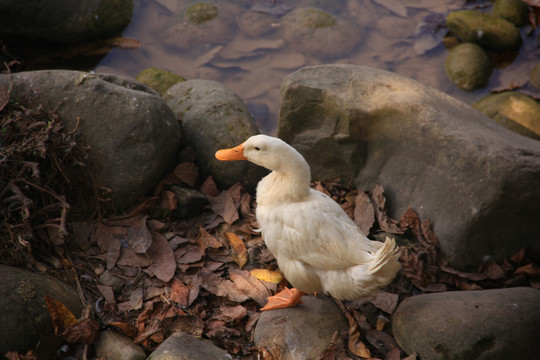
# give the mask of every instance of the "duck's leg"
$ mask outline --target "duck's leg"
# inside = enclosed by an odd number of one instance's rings
[[[290,289],[286,288],[273,296],[268,297],[268,303],[260,310],[262,311],[278,309],[292,307],[298,304],[302,304],[301,297],[306,293],[294,288]]]

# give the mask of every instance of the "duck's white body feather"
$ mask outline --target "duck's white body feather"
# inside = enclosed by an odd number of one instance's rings
[[[340,299],[354,299],[362,297],[391,282],[400,267],[394,239],[387,238],[385,243],[369,240],[336,202],[326,195],[310,188],[310,169],[306,161],[296,150],[279,139],[257,134],[244,143],[244,155],[248,160],[274,171],[260,181],[257,190],[257,205],[256,214],[264,241],[277,260],[279,268],[294,287],[305,292],[323,292]]]

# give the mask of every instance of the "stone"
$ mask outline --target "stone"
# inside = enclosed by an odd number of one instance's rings
[[[147,68],[139,73],[136,77],[135,80],[140,82],[145,85],[151,88],[161,95],[165,93],[167,89],[179,82],[185,81],[185,79],[179,75],[173,73],[168,71],[155,68]]]
[[[195,148],[196,160],[203,180],[210,174],[218,186],[224,189],[240,182],[253,192],[257,183],[264,175],[263,169],[246,161],[223,162],[216,159],[214,154],[217,150],[238,145],[259,132],[247,107],[237,95],[223,85],[215,81],[194,79],[174,85],[166,93],[164,97],[170,107],[181,121],[182,131],[186,138],[186,142]]]
[[[22,2],[15,0],[2,0],[0,4],[0,34],[5,38],[14,36],[24,38],[46,40],[54,42],[60,42],[73,43],[95,39],[102,39],[116,36],[130,23],[133,7],[133,0],[83,0],[74,2],[70,0],[52,0],[35,3]]]
[[[535,87],[540,89],[540,63],[539,63],[531,70],[530,77],[530,81]]]
[[[478,45],[471,43],[462,43],[451,49],[445,63],[446,74],[455,85],[461,89],[467,91],[473,91],[482,88],[488,83],[492,70],[492,63],[487,53]]]
[[[180,8],[172,17],[171,21],[161,35],[159,40],[170,46],[179,49],[189,49],[200,46],[210,44],[223,44],[231,41],[236,31],[237,27],[236,15],[242,12],[239,7],[233,4],[221,2],[213,5],[205,2],[198,2],[184,8]]]
[[[40,339],[54,334],[53,324],[44,297],[47,295],[63,304],[77,317],[81,316],[82,305],[76,291],[64,283],[44,274],[38,274],[17,268],[0,265],[0,304],[1,308],[0,319],[2,326],[0,332],[0,353],[4,354],[9,351],[17,351],[21,353],[35,349]]]
[[[141,346],[134,343],[133,339],[113,331],[102,331],[100,334],[98,339],[94,345],[97,357],[101,358],[105,358],[108,360],[144,360],[147,358],[144,350]]]
[[[524,1],[518,0],[496,0],[493,6],[493,15],[503,18],[514,24],[517,27],[521,27],[527,24],[529,20],[529,6]]]
[[[344,315],[331,298],[324,296],[302,296],[303,303],[295,307],[262,312],[254,331],[254,344],[258,347],[263,347],[273,355],[274,359],[293,360],[316,359],[330,344],[335,331],[347,331],[348,323]]]
[[[208,199],[203,194],[196,190],[184,187],[174,185],[171,186],[171,190],[176,196],[178,200],[177,209],[173,211],[174,215],[180,218],[187,218],[196,216],[200,214],[205,206],[209,204]]]
[[[445,292],[412,296],[401,303],[393,315],[392,322],[392,330],[395,338],[404,351],[409,354],[416,352],[421,359],[439,360],[454,359],[474,359],[478,360],[499,359],[538,359],[538,351],[536,344],[540,336],[540,290],[529,288],[509,288],[505,289]]]
[[[384,187],[390,215],[397,220],[411,206],[423,221],[430,219],[444,254],[453,267],[464,269],[474,269],[485,260],[510,256],[524,247],[540,248],[536,234],[540,233],[540,142],[514,134],[471,107],[447,95],[400,75],[368,67],[349,65],[322,65],[303,68],[285,78],[281,88],[282,102],[278,130],[278,136],[293,146],[304,155],[311,167],[314,180],[330,179],[340,176],[345,182],[356,183],[361,189],[372,190],[377,183]]]
[[[12,89],[12,96],[32,96],[36,103],[56,112],[66,132],[74,131],[82,136],[86,144],[91,148],[90,153],[98,186],[110,189],[110,193],[100,194],[104,198],[111,198],[113,206],[118,210],[122,210],[139,198],[147,194],[175,161],[179,146],[182,139],[179,125],[174,114],[161,97],[145,86],[128,78],[116,75],[96,74],[63,70],[43,70],[45,71],[24,72],[7,75],[0,75],[0,87],[9,85]],[[76,202],[77,206],[88,205],[89,199],[81,195],[81,201]]]
[[[148,360],[204,360],[213,359],[217,360],[221,359],[226,360],[230,360],[233,358],[226,351],[218,347],[208,340],[203,340],[190,334],[177,332],[168,337],[148,358]]]
[[[328,57],[336,58],[345,56],[352,52],[357,45],[362,41],[363,35],[363,31],[355,25],[344,20],[336,17],[322,10],[314,8],[296,8],[282,18],[280,30],[281,37],[295,50],[311,56],[327,58]]]
[[[497,51],[517,51],[523,42],[518,28],[510,22],[502,18],[472,10],[461,10],[452,12],[447,16],[447,25],[449,30],[457,37],[466,42],[470,42],[475,43],[486,49]]]
[[[487,95],[472,105],[476,109],[480,111],[515,133],[535,139],[540,141],[540,104],[530,97],[522,93],[513,91],[509,91],[500,93]]]

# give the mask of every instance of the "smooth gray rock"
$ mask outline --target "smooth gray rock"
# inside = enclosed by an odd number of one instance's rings
[[[210,175],[221,188],[227,188],[241,181],[248,189],[253,190],[258,182],[264,174],[264,169],[246,161],[223,162],[215,159],[215,152],[220,149],[232,147],[238,145],[259,132],[247,107],[237,95],[220,83],[209,80],[199,80],[195,79],[176,84],[167,91],[164,97],[170,107],[177,115],[180,120],[183,133],[186,138],[186,142],[194,147],[196,155],[196,160],[203,179]]]
[[[133,5],[133,0],[82,0],[78,1],[66,0],[53,0],[34,2],[11,0],[1,0],[0,5],[0,34],[6,36],[14,36],[35,39],[43,39],[55,42],[75,42],[116,36],[130,23]]]
[[[100,333],[99,337],[94,346],[97,357],[104,358],[108,360],[145,360],[147,357],[145,352],[140,345],[134,343],[133,339],[113,331],[108,330]]]
[[[414,296],[403,301],[393,315],[393,334],[400,346],[408,353],[416,352],[422,360],[471,359],[479,360],[502,359],[540,359],[539,353],[536,347],[540,334],[540,291],[532,288],[509,288],[489,290],[447,292]]]
[[[302,296],[303,303],[295,307],[262,312],[254,331],[254,346],[266,348],[275,358],[285,360],[293,360],[316,359],[330,344],[336,330],[347,331],[348,323],[344,315],[331,298],[324,296]]]
[[[91,147],[91,155],[98,184],[112,190],[112,194],[104,194],[103,197],[111,197],[116,209],[122,210],[138,198],[150,191],[175,160],[181,140],[181,134],[178,122],[173,112],[160,97],[144,85],[122,76],[101,74],[90,74],[76,71],[58,70],[44,70],[46,71],[24,72],[8,75],[0,75],[0,87],[9,85],[12,89],[12,97],[31,96],[36,104],[57,112],[66,132],[77,129],[76,134],[81,134],[86,144]]]
[[[38,274],[17,268],[0,265],[0,311],[0,353],[4,354],[9,351],[18,351],[22,353],[34,349],[42,337],[54,335],[52,320],[46,305],[44,297],[47,295],[61,302],[77,317],[81,316],[82,305],[76,291],[64,283],[43,274]]]
[[[324,65],[303,68],[285,78],[282,84],[282,105],[279,122],[278,135],[302,153],[310,164],[315,181],[340,176],[346,181],[355,182],[360,188],[371,190],[375,184],[382,184],[388,199],[390,215],[398,219],[409,206],[418,212],[422,221],[431,218],[434,231],[447,258],[454,267],[464,268],[475,267],[487,259],[499,258],[513,254],[525,246],[540,248],[537,236],[540,228],[540,142],[514,134],[471,107],[438,91],[402,76],[373,68],[350,65]]]
[[[210,359],[215,360],[230,360],[234,358],[224,350],[218,347],[208,340],[203,340],[186,333],[175,333],[170,336],[149,356],[148,360],[206,360]]]

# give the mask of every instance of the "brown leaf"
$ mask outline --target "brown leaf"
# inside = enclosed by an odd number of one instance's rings
[[[447,266],[441,264],[440,269],[445,272],[456,275],[462,278],[474,281],[478,281],[487,279],[487,275],[485,274],[473,273],[463,272]]]
[[[87,318],[74,325],[69,327],[62,332],[62,337],[69,343],[93,344],[97,338],[99,334],[99,323],[92,319]]]
[[[241,290],[231,281],[223,278],[215,273],[203,272],[199,272],[198,276],[200,280],[200,284],[202,287],[218,296],[225,297],[230,300],[236,302],[243,302],[249,299],[245,292]]]
[[[513,263],[518,264],[522,262],[525,256],[525,248],[520,249],[517,253],[510,257],[510,259]]]
[[[368,235],[370,230],[373,225],[375,221],[375,210],[372,202],[368,195],[364,191],[359,191],[358,195],[355,197],[354,210],[354,221],[364,234]]]
[[[216,197],[219,193],[219,191],[212,177],[210,175],[203,183],[200,188],[200,192],[208,197]]]
[[[386,232],[394,234],[402,234],[403,232],[398,226],[396,221],[390,218],[386,213],[386,206],[385,208],[386,199],[384,196],[384,188],[380,185],[376,185],[372,192],[371,199],[374,205],[375,213],[378,222],[381,229]]]
[[[220,308],[221,314],[223,315],[223,319],[221,319],[228,322],[231,321],[236,321],[240,320],[246,316],[247,314],[247,310],[244,306],[240,305],[232,306],[227,306],[221,303]]]
[[[152,236],[147,226],[147,215],[140,214],[140,215],[129,218],[122,224],[127,228],[127,232],[120,239],[128,244],[131,249],[137,253],[142,254],[146,252],[152,243]]]
[[[113,37],[115,38],[110,38],[103,41],[107,44],[124,49],[135,49],[140,47],[141,45],[140,41],[136,40],[136,39],[120,37]]]
[[[76,325],[77,321],[76,317],[73,315],[69,309],[59,301],[45,294],[45,299],[46,305],[52,320],[54,330],[56,335],[62,334],[64,330],[71,326]]]
[[[222,217],[226,223],[231,224],[239,219],[239,215],[235,205],[232,197],[229,192],[225,191],[214,197],[209,197],[210,206],[213,212]]]
[[[369,301],[371,303],[376,307],[389,314],[392,314],[397,306],[399,298],[398,294],[394,294],[385,292],[378,292],[370,296]]]
[[[147,254],[152,263],[148,268],[157,278],[165,282],[170,281],[174,275],[176,268],[176,263],[173,251],[165,237],[159,233],[154,231],[152,234],[152,244],[148,249]]]
[[[416,360],[417,358],[417,354],[418,353],[414,352],[413,353],[406,357],[401,360]]]
[[[540,275],[540,268],[539,268],[532,263],[525,265],[518,268],[514,273],[514,275],[523,274],[529,275],[532,276],[536,276]]]
[[[229,188],[227,191],[231,196],[231,197],[235,203],[239,203],[241,198],[243,188],[241,184],[241,183],[238,182]]]
[[[413,209],[409,207],[402,215],[400,221],[399,225],[402,230],[410,229],[418,240],[421,241],[423,240],[420,238],[421,230],[421,223],[419,217]]]
[[[96,286],[105,299],[105,304],[114,304],[116,303],[113,290],[111,286],[105,286],[97,284]]]
[[[233,259],[238,265],[240,269],[247,263],[248,259],[247,250],[245,246],[244,241],[235,234],[233,233],[225,233],[227,240],[231,247],[232,253],[231,255]]]
[[[137,268],[143,268],[148,266],[152,263],[145,254],[136,254],[133,250],[128,248],[122,247],[120,250],[120,255],[117,261],[117,265],[129,266]]]
[[[348,320],[349,324],[349,328],[348,349],[355,355],[365,358],[370,358],[371,356],[369,349],[366,346],[361,340],[361,335],[358,324],[352,315],[347,311],[345,314]]]
[[[272,295],[269,291],[260,280],[253,276],[249,272],[242,270],[237,270],[229,269],[229,276],[236,286],[241,291],[250,298],[256,301],[259,305],[263,306],[266,304],[268,296]]]
[[[199,226],[200,234],[200,239],[205,246],[205,248],[219,248],[224,245],[215,237],[215,236],[211,234],[203,228]]]
[[[181,181],[190,186],[194,188],[197,184],[199,175],[198,169],[194,162],[186,162],[178,164],[172,173]]]
[[[198,244],[189,244],[178,249],[174,252],[175,254],[176,262],[180,264],[187,264],[194,263],[201,260],[204,254],[203,250],[201,248]]]
[[[159,203],[159,207],[163,209],[165,209],[169,212],[171,212],[177,209],[178,207],[178,200],[177,196],[174,192],[167,190],[163,190],[165,191],[161,191],[159,198],[160,198]]]
[[[162,321],[163,328],[167,333],[171,334],[176,332],[180,332],[190,334],[194,336],[199,337],[203,335],[204,323],[202,319],[197,316],[189,314],[185,314],[174,317],[167,318]]]
[[[189,302],[189,297],[190,287],[179,280],[173,277],[171,284],[171,292],[170,299],[175,302],[181,306],[186,306],[190,305]]]
[[[493,280],[497,280],[502,278],[506,275],[505,274],[502,268],[497,263],[491,262],[489,263],[484,265],[484,271],[482,271],[482,274],[486,274],[484,275],[489,279]]]

